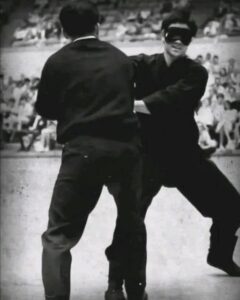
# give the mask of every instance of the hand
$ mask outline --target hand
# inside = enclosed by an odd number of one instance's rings
[[[145,101],[139,100],[135,101],[134,102],[134,111],[137,112],[143,113],[146,114],[151,114],[146,105],[144,102]]]

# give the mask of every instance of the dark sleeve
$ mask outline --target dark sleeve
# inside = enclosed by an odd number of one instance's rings
[[[156,62],[155,55],[151,55],[139,54],[140,55],[130,56],[133,65],[134,71],[135,90],[135,99],[138,100],[142,100],[143,97],[150,94],[149,87],[153,86],[152,85],[149,81],[151,80],[150,77],[151,72],[154,67]]]
[[[208,73],[206,69],[198,65],[193,65],[189,70],[182,79],[181,79],[174,84],[170,85],[163,89],[161,89],[144,98],[143,100],[151,113],[157,112],[165,107],[173,107],[176,109],[185,111],[194,110],[197,106],[203,94],[204,94],[208,78]]]
[[[155,55],[150,55],[140,54],[138,55],[131,56],[128,58],[130,58],[133,64],[135,76],[135,78],[137,78],[139,74],[144,74],[154,62],[155,61],[154,56]]]
[[[57,94],[56,79],[55,81],[56,75],[57,75],[49,61],[47,61],[42,71],[42,73],[38,89],[37,99],[35,105],[36,112],[43,117],[47,119],[56,120],[58,119],[58,112],[57,114],[58,107],[57,98]]]

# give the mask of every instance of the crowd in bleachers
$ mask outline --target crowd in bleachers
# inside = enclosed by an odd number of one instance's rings
[[[55,43],[59,41],[64,38],[62,34],[61,29],[58,18],[59,9],[58,9],[63,1],[57,0],[34,0],[31,8],[24,19],[20,20],[19,24],[13,33],[12,44],[20,46],[22,45],[26,46],[40,44],[49,42],[50,43],[54,42]]]
[[[202,98],[201,104],[196,114],[196,118],[200,131],[200,145],[204,148],[213,148],[234,150],[239,149],[240,143],[240,71],[238,63],[232,58],[226,63],[222,63],[217,55],[211,55],[209,52],[205,57],[198,55],[195,59],[209,71],[209,78],[205,94]],[[34,149],[37,151],[47,151],[54,147],[56,137],[55,133],[56,123],[47,121],[37,116],[34,110],[34,104],[36,100],[39,78],[36,76],[29,78],[23,75],[18,79],[10,77],[8,78],[1,77],[1,117],[3,138],[5,143],[16,141],[20,143],[20,150],[27,150]]]
[[[238,2],[234,2],[230,0],[220,0],[218,5],[215,8],[212,14],[206,21],[204,25],[203,32],[204,35],[210,37],[215,37],[220,35],[231,36],[235,36],[240,35],[240,6]]]
[[[28,78],[22,74],[19,79],[14,79],[11,77],[5,78],[1,75],[1,95],[0,100],[1,122],[1,137],[3,144],[9,142],[19,142],[20,146],[19,150],[29,150],[33,147],[38,151],[47,151],[51,149],[55,143],[56,135],[55,131],[56,129],[56,122],[47,121],[43,119],[35,113],[34,106],[37,94],[39,78],[37,77]],[[36,139],[40,139],[38,143]]]
[[[201,133],[200,138],[200,143],[202,147],[217,147],[221,150],[227,149],[232,150],[239,148],[240,144],[240,71],[236,61],[232,58],[224,65],[219,62],[219,58],[216,54],[212,56],[209,52],[204,58],[201,54],[195,59],[199,62],[209,71],[209,77],[206,91],[202,99],[201,104],[197,112],[196,117],[199,127]]]
[[[159,39],[159,35],[163,18],[174,9],[183,9],[190,12],[194,9],[194,2],[190,0],[163,0],[165,1],[151,0],[147,1],[143,0],[134,0],[130,1],[122,0],[99,0],[103,17],[103,21],[100,32],[100,37],[108,41],[133,41],[154,40]],[[59,9],[66,0],[35,0],[26,17],[20,21],[19,26],[14,30],[12,41],[13,45],[37,45],[57,43],[61,42],[65,44],[66,40],[62,34],[58,18]],[[208,37],[240,35],[240,7],[236,1],[226,0],[221,0],[213,12],[209,11],[209,16],[206,16],[203,24],[199,24],[201,29],[199,32]]]
[[[144,6],[141,5],[141,1],[108,0],[107,0],[98,1],[102,7],[103,19],[103,23],[101,27],[100,34],[103,39],[114,41],[115,40],[126,41],[147,40],[151,39],[156,40],[159,36],[159,34],[163,17],[170,12],[173,8],[189,6],[189,0],[172,0],[160,2],[154,1],[144,2]],[[16,29],[13,35],[13,45],[23,45],[48,44],[66,41],[62,33],[58,19],[59,9],[64,2],[64,0],[43,0],[45,1],[35,0],[32,8],[24,20],[22,20]]]

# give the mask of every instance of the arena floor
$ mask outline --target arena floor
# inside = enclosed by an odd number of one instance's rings
[[[148,233],[148,268],[147,266],[149,300],[240,300],[240,279],[228,277],[222,272],[208,266],[205,261],[208,248],[209,227],[211,223],[209,219],[204,219],[185,199],[176,189],[163,189],[157,196],[148,212],[146,222]],[[58,170],[60,162],[60,155],[29,155],[1,156],[1,296],[1,300],[44,300],[41,279],[41,246],[40,235],[45,229],[47,222],[47,212],[53,186]],[[97,300],[102,299],[106,288],[108,266],[104,254],[105,247],[110,243],[116,215],[115,204],[105,188],[96,208],[90,217],[83,237],[79,244],[73,249],[72,286],[72,300]],[[221,169],[227,174],[236,187],[240,190],[240,156],[218,156],[213,158]],[[235,253],[235,260],[240,264],[240,243],[239,241]]]

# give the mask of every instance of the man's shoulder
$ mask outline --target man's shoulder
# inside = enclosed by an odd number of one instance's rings
[[[141,53],[141,54],[130,56],[131,59],[136,66],[141,67],[158,67],[162,66],[163,63],[164,65],[164,57],[162,53],[157,53],[148,55],[148,54]]]
[[[140,54],[133,57],[137,57],[136,58],[138,57],[140,59],[144,59],[149,61],[149,62],[153,61],[152,62],[164,60],[164,56],[163,53],[146,54],[143,53]]]
[[[102,40],[99,40],[99,44],[103,47],[107,49],[111,52],[114,53],[114,54],[124,58],[127,58],[128,59],[127,53],[126,55],[122,50],[110,43]]]
[[[60,59],[65,55],[68,53],[70,46],[70,44],[67,44],[65,45],[53,53],[48,57],[47,62],[49,64],[55,63],[56,62]]]
[[[83,41],[82,44],[84,46],[88,45],[90,50],[94,52],[101,51],[106,51],[106,53],[111,53],[115,55],[116,56],[122,57],[128,59],[128,56],[121,50],[115,46],[109,43],[102,40],[96,38],[93,43],[91,39],[91,43],[87,40]],[[77,49],[78,48],[74,47],[74,42],[66,45],[54,53],[49,57],[49,63],[61,61],[64,57],[68,57],[69,53],[70,52],[71,57],[74,53],[73,49]],[[82,50],[80,46],[78,50]],[[75,55],[78,55],[77,51]]]
[[[187,64],[189,65],[187,66],[197,72],[201,73],[205,75],[208,75],[208,71],[207,70],[204,66],[192,59],[188,57],[185,58]]]

